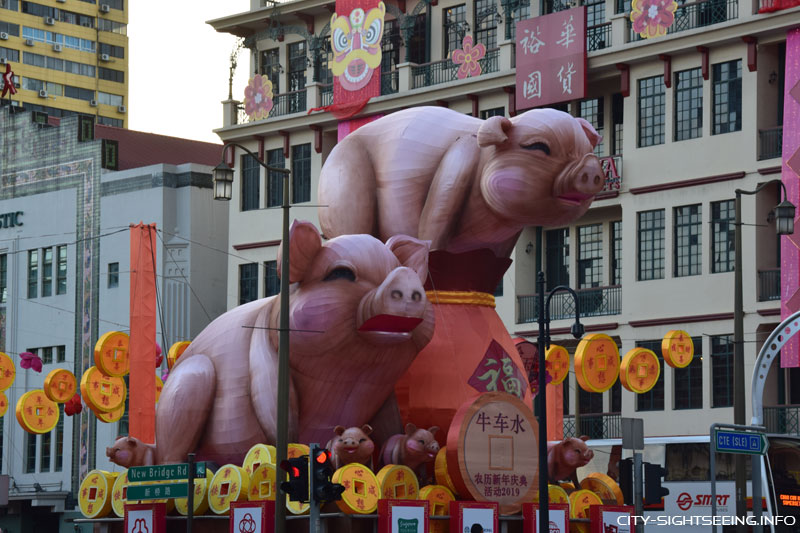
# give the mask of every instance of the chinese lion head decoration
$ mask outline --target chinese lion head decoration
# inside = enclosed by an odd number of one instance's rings
[[[331,44],[334,60],[330,68],[334,75],[338,77],[341,85],[345,90],[356,91],[366,86],[372,77],[374,70],[381,64],[381,47],[385,10],[384,2],[379,2],[378,6],[367,11],[361,8],[354,8],[348,16],[332,15],[330,26],[332,35]]]

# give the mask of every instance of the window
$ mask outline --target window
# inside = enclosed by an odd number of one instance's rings
[[[578,288],[581,289],[585,288],[598,287],[602,285],[603,277],[602,260],[603,262],[602,243],[602,224],[595,224],[591,225],[578,227]]]
[[[8,299],[8,289],[7,260],[7,254],[2,254],[0,257],[0,303],[7,303]]]
[[[712,391],[711,400],[712,407],[729,407],[733,406],[733,367],[734,347],[732,335],[711,336]]]
[[[280,293],[280,279],[277,270],[277,261],[268,261],[264,263],[265,269],[265,290],[264,297],[272,296]]]
[[[241,211],[255,210],[259,208],[260,166],[256,158],[248,154],[241,155]]]
[[[60,472],[63,470],[64,436],[64,420],[65,416],[64,411],[64,404],[58,404],[59,412],[59,416],[55,431],[55,465],[54,472]]]
[[[569,285],[569,228],[562,228],[560,229],[546,231],[545,237],[546,245],[546,265],[547,291],[559,285]]]
[[[19,5],[18,0],[0,0],[0,8],[4,8],[9,10],[18,11]]]
[[[66,347],[65,345],[62,345],[55,347],[57,356],[56,362],[61,363],[66,362]]]
[[[711,203],[712,247],[712,267],[711,269],[713,273],[724,272],[729,272],[734,270],[735,251],[735,200],[725,200]]]
[[[272,171],[267,171],[266,196],[266,207],[280,207],[283,203],[283,183],[284,175],[280,173]],[[280,168],[285,168],[285,159],[283,153],[283,149],[268,150],[266,153],[268,166]]]
[[[495,2],[491,0],[474,0],[474,26],[475,44],[482,43],[485,45],[487,51],[497,47],[497,29],[498,25],[495,18],[498,14]]]
[[[124,104],[123,96],[97,91],[97,99],[100,104],[110,105],[115,106],[120,106]]]
[[[99,79],[111,81],[120,83],[124,83],[124,72],[117,70],[101,67],[99,67],[98,72],[98,77]]]
[[[64,245],[57,247],[57,262],[56,285],[56,294],[59,295],[66,294],[67,290],[67,247]]]
[[[101,116],[94,117],[99,125],[100,124],[121,128],[123,127],[123,120],[117,119]]]
[[[594,127],[598,134],[603,135],[604,117],[604,102],[603,98],[594,98],[580,101],[580,117],[585,119]],[[603,155],[604,151],[604,143],[602,139],[594,149],[594,153],[599,157]]]
[[[637,411],[647,411],[664,410],[664,361],[661,355],[661,339],[657,340],[637,342],[635,346],[648,349],[654,352],[659,361],[660,373],[658,380],[651,390],[645,393],[637,394]]]
[[[454,50],[461,48],[466,29],[466,4],[444,9],[443,18],[443,29],[442,33],[444,41],[443,44],[443,58],[449,58]]]
[[[505,116],[505,107],[497,107],[499,108],[494,108],[480,111],[480,119],[485,120],[494,116]]]
[[[46,248],[42,250],[43,257],[42,258],[42,297],[47,297],[52,295],[53,275],[53,252],[52,248]]]
[[[25,473],[35,473],[36,467],[37,436],[37,435],[25,432],[26,442]]]
[[[39,261],[38,256],[38,250],[28,250],[28,285],[27,298],[36,298],[38,295]]]
[[[106,19],[100,18],[98,21],[98,29],[101,31],[111,32],[123,35],[127,35],[127,25],[124,23],[114,21]]]
[[[107,44],[108,43],[98,43],[98,53],[108,55],[115,58],[124,59],[124,48],[119,46]]]
[[[45,347],[41,349],[41,359],[43,364],[53,364],[53,347]]]
[[[52,437],[51,432],[41,434],[40,451],[40,459],[39,472],[49,472],[51,468],[51,455]]]
[[[640,281],[656,279],[662,279],[664,275],[664,210],[643,211],[638,213],[638,277]]]
[[[384,27],[384,31],[381,43],[381,72],[389,72],[395,69],[397,64],[400,63],[400,51],[401,45],[400,28],[397,19],[385,20]]]
[[[675,368],[673,371],[674,395],[674,407],[676,410],[681,409],[701,409],[703,405],[702,394],[702,337],[693,337],[694,353],[693,358],[690,364],[683,368]]]
[[[674,208],[674,277],[697,275],[701,274],[701,237],[702,233],[701,204],[687,206],[678,207]]]
[[[427,13],[417,14],[414,20],[413,34],[410,40],[407,44],[407,61],[418,64],[424,63],[428,61],[428,46],[426,38],[426,27]]]
[[[7,33],[12,36],[19,36],[20,28],[18,24],[8,22],[0,21],[0,32]]]
[[[616,0],[616,14],[625,13],[630,13],[631,9],[631,0]]]
[[[119,286],[119,262],[108,263],[108,288],[115,288]]]
[[[498,297],[502,297],[503,295],[504,287],[503,283],[503,279],[501,278],[493,293],[493,296]]]
[[[18,50],[2,47],[0,47],[0,58],[5,58],[9,62],[19,62],[19,52]]]
[[[267,50],[261,52],[261,65],[260,74],[265,75],[269,78],[272,83],[273,95],[280,93],[280,72],[281,68],[279,59],[279,51],[278,47],[273,49]]]
[[[665,90],[663,82],[663,76],[657,76],[639,80],[638,89],[638,107],[639,117],[638,132],[639,136],[638,147],[645,147],[664,143],[665,101]]]
[[[609,412],[614,413],[621,413],[621,382],[618,378],[614,384],[609,391],[609,403],[610,407]]]
[[[713,65],[713,84],[712,88],[714,105],[713,122],[713,134],[721,134],[741,130],[742,98],[742,64],[741,59]]]
[[[256,300],[258,297],[258,281],[257,277],[258,273],[258,263],[251,263],[247,264],[239,265],[239,305],[241,305]]]
[[[288,45],[289,63],[288,77],[289,83],[289,91],[296,91],[303,90],[306,85],[306,70],[307,66],[306,53],[306,41],[302,41]],[[300,111],[298,109],[294,111]]]
[[[311,145],[308,143],[300,145],[293,146],[291,155],[292,173],[292,203],[296,203],[309,202],[311,198]]]
[[[620,285],[622,281],[621,277],[622,257],[622,224],[621,220],[611,222],[611,281],[610,279],[611,285]]]
[[[703,108],[702,104],[703,86],[703,80],[700,68],[696,68],[675,73],[674,97],[675,101],[675,140],[678,141],[700,137],[702,133],[702,120]]]
[[[579,387],[579,397],[578,395],[580,418],[580,427],[576,429],[578,435],[588,435],[591,439],[603,438],[603,416],[597,416],[603,414],[603,393],[597,393],[589,392]]]

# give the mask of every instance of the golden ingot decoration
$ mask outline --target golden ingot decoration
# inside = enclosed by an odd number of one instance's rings
[[[376,475],[381,491],[382,497],[388,499],[393,499],[416,500],[419,496],[419,483],[416,474],[408,467],[404,465],[392,465],[390,464],[383,467]]]
[[[219,515],[226,515],[230,513],[230,503],[246,500],[249,492],[249,477],[246,471],[241,467],[237,465],[228,464],[221,467],[214,475],[210,487],[208,496],[209,506],[213,512]]]
[[[126,386],[123,377],[110,376],[106,375],[97,366],[92,366],[87,369],[81,378],[80,387],[82,399],[95,411],[107,412],[116,411],[118,408],[123,407],[127,393]]]
[[[569,353],[564,347],[557,345],[552,345],[547,350],[545,355],[546,363],[546,370],[552,378],[548,385],[558,385],[562,383],[569,373],[569,368],[570,364],[569,357]]]
[[[112,511],[112,490],[119,474],[100,470],[91,470],[81,483],[79,491],[79,503],[80,509],[83,515],[88,518],[101,518],[106,516]]]
[[[692,338],[686,331],[680,330],[671,330],[663,337],[661,347],[662,355],[666,363],[673,368],[684,368],[692,362],[694,354],[694,350]]]
[[[345,489],[342,495],[342,499],[336,502],[340,510],[347,514],[374,514],[377,509],[378,501],[381,497],[380,485],[376,476],[368,467],[358,463],[352,463],[337,469],[332,478],[333,483],[338,483],[344,485]]]
[[[639,347],[629,350],[623,358],[620,369],[620,380],[623,386],[628,390],[635,393],[645,393],[651,390],[656,384],[660,375],[660,363],[655,353],[648,349]]]
[[[47,397],[42,389],[37,389],[24,393],[19,399],[16,406],[16,416],[19,423],[23,428],[30,433],[41,434],[50,432],[57,425],[60,414],[58,405]]]
[[[589,392],[602,393],[611,388],[616,381],[619,373],[620,359],[618,348],[612,338],[604,334],[595,333],[587,335],[579,342],[575,352],[575,372],[578,383],[585,390]]]
[[[127,333],[116,331],[111,331],[101,336],[95,344],[94,353],[95,364],[105,375],[115,377],[121,377],[127,375],[130,367],[129,352],[129,337]]]

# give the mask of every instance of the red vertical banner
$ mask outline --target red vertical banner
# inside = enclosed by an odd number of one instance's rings
[[[155,443],[155,392],[156,385],[154,377],[156,356],[156,268],[156,228],[155,224],[131,225],[130,256],[130,333],[129,352],[130,356],[129,391],[129,435],[147,443]]]

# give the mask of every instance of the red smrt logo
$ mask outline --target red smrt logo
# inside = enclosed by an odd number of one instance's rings
[[[683,491],[677,498],[676,503],[681,510],[686,511],[690,509],[693,505],[700,506],[710,506],[712,501],[712,496],[709,494],[696,494],[693,500],[692,496],[688,493]],[[727,502],[730,495],[716,495],[717,501],[717,505],[722,506],[727,505]]]

